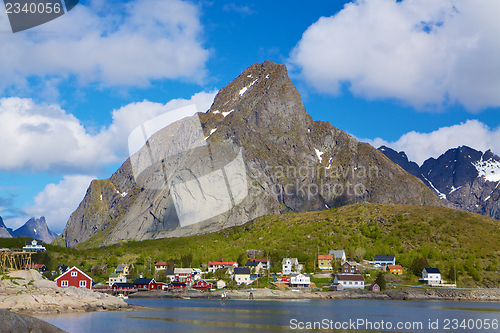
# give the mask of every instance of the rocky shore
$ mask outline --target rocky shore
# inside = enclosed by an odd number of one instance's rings
[[[27,271],[15,271],[1,276],[0,285],[0,309],[9,310],[13,312],[33,314],[31,313],[58,313],[115,310],[130,310],[136,308],[118,298],[105,294],[82,288],[69,287],[65,288],[58,287],[56,283],[43,278],[39,272],[35,270]]]
[[[500,290],[476,290],[454,289],[412,288],[408,287],[400,290],[388,290],[376,293],[363,290],[351,290],[324,292],[307,289],[299,290],[291,290],[260,288],[251,290],[250,288],[244,289],[224,290],[227,294],[227,299],[249,300],[251,291],[255,300],[302,299],[367,299],[390,300],[439,300],[462,301],[500,301]],[[190,289],[183,293],[175,291],[151,291],[134,293],[129,296],[131,298],[182,298],[221,299],[222,290],[211,292],[203,292]]]

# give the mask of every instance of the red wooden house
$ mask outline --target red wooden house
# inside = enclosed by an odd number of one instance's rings
[[[76,267],[72,267],[72,268],[68,270],[64,273],[55,279],[55,281],[59,287],[67,287],[71,286],[92,289],[92,284],[93,280],[86,274]]]
[[[137,290],[161,290],[163,284],[161,284],[157,283],[154,279],[143,278],[139,278],[139,279],[134,280],[133,284]]]
[[[128,292],[135,291],[136,289],[133,283],[114,283],[111,288],[113,291],[114,292],[120,292],[124,291]]]
[[[205,290],[210,289],[214,289],[214,287],[213,283],[206,282],[205,280],[201,280],[197,282],[192,286],[192,288],[197,289],[203,289]]]

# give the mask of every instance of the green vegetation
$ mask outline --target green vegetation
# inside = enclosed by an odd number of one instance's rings
[[[318,250],[324,254],[333,249],[344,249],[348,257],[352,258],[372,260],[375,254],[396,254],[398,263],[404,267],[405,275],[397,278],[400,283],[418,284],[422,265],[439,268],[445,278],[453,282],[456,271],[450,272],[455,265],[459,287],[500,287],[500,276],[497,271],[500,253],[500,221],[476,214],[444,208],[361,203],[324,211],[264,216],[241,226],[225,229],[215,233],[186,237],[122,243],[100,248],[79,250],[47,245],[50,258],[49,263],[53,270],[58,264],[76,265],[88,273],[93,265],[107,265],[109,273],[120,263],[134,263],[135,273],[153,277],[155,261],[169,261],[177,263],[178,267],[201,267],[209,261],[244,261],[246,250],[262,250],[273,262],[272,273],[281,270],[282,257],[297,257],[309,271],[313,267]],[[16,239],[1,239],[0,246],[13,247]]]

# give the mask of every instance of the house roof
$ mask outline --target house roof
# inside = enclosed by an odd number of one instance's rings
[[[116,277],[120,276],[120,273],[112,273],[108,276],[111,277]]]
[[[175,286],[186,286],[186,283],[175,282],[171,282],[173,283],[170,283],[170,285]]]
[[[55,279],[55,281],[56,281],[67,274],[70,274],[70,272],[75,270],[79,272],[79,273],[83,275],[91,281],[93,281],[93,279],[78,268],[75,266],[73,266],[73,267],[65,272]]]
[[[295,277],[301,275],[306,276],[304,277],[309,277],[310,275],[308,274],[296,273],[292,273],[291,272],[290,277]]]
[[[235,268],[234,271],[235,276],[237,274],[250,274],[250,268]]]
[[[114,271],[119,272],[123,272],[124,268],[130,266],[129,264],[119,264],[116,270]]]
[[[31,269],[39,269],[45,267],[45,265],[43,264],[33,264],[29,265],[25,265],[20,268],[24,269],[28,268]]]
[[[191,268],[175,268],[174,271],[175,274],[191,274],[193,273],[193,269]]]
[[[237,262],[209,262],[208,265],[233,265]]]
[[[166,266],[167,264],[167,263],[163,261],[164,262],[159,262],[155,263],[155,266]]]
[[[134,284],[132,283],[113,283],[112,287],[115,286],[119,288],[121,287],[122,288],[134,288]]]
[[[337,276],[336,274],[337,280],[342,281],[364,281],[364,277],[362,275],[358,274],[338,274]]]
[[[248,266],[255,267],[259,265],[260,263],[261,262],[257,262],[247,261],[244,266]]]
[[[374,261],[391,261],[395,260],[396,255],[390,255],[386,254],[388,255],[375,255],[374,257]]]
[[[174,270],[165,270],[166,275],[175,275]]]
[[[138,278],[140,279],[136,279],[133,283],[135,285],[146,285],[152,283],[150,282],[154,282],[154,279],[148,278]]]
[[[438,268],[434,268],[428,267],[430,268],[424,268],[424,269],[427,273],[440,274],[440,272]]]
[[[390,269],[402,269],[404,268],[400,265],[387,265],[387,268]]]
[[[94,266],[93,265],[92,270],[98,269],[96,270],[102,270],[106,269],[106,266],[102,266],[103,265],[99,266]]]
[[[335,255],[333,256],[337,259],[341,259],[341,258],[345,257],[345,254],[344,250],[332,250],[328,253],[331,255]]]
[[[318,259],[333,259],[333,255],[318,255]]]
[[[285,264],[286,262],[286,260],[290,259],[292,264],[297,264],[298,266],[298,262],[299,263],[297,258],[283,258],[283,259],[282,263]]]
[[[269,259],[265,258],[250,258],[247,260],[252,261],[265,263],[269,262]]]

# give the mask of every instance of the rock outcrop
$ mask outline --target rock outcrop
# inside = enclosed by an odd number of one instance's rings
[[[64,231],[55,243],[71,247],[84,243],[88,246],[98,246],[132,239],[137,240],[183,236],[209,232],[244,223],[262,215],[327,209],[357,202],[393,203],[417,205],[442,205],[437,196],[420,181],[396,165],[369,144],[362,143],[326,122],[315,121],[307,114],[300,95],[289,79],[286,66],[268,61],[252,65],[227,86],[219,91],[209,111],[176,122],[148,136],[146,144],[124,163],[110,179],[93,181],[78,209],[72,214]],[[158,124],[156,120],[146,124],[137,132],[140,136]]]
[[[64,331],[42,320],[29,316],[4,310],[0,310],[0,333],[26,332],[37,333],[62,333],[66,331]]]
[[[56,239],[58,235],[49,229],[44,216],[43,216],[38,219],[32,218],[27,221],[24,225],[17,229],[12,232],[11,233],[13,237],[29,237],[35,239],[41,240],[45,243],[50,243]]]

